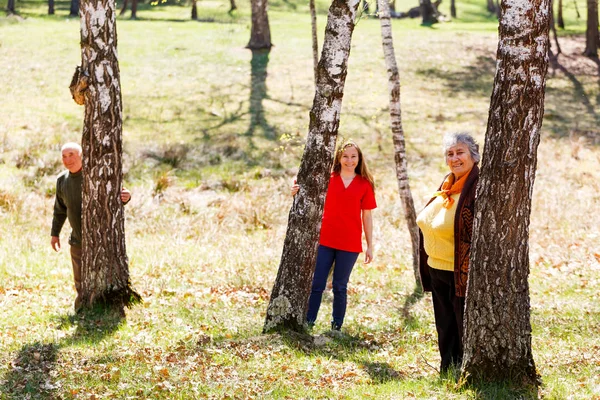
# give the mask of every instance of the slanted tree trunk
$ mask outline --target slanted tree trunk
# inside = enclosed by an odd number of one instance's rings
[[[554,16],[554,10],[552,6],[552,1],[551,3],[551,17],[550,24],[557,50],[555,58],[556,57],[558,57],[562,52],[558,39],[555,21]],[[554,57],[552,54],[551,45],[550,46],[550,52],[548,53]]]
[[[124,0],[123,5],[121,9],[119,14],[120,16],[124,15],[127,9],[128,1],[129,0]]]
[[[70,16],[75,17],[79,16],[79,10],[80,4],[79,6],[80,0],[71,0],[70,5]]]
[[[315,86],[316,88],[317,80],[318,56],[318,48],[317,25],[317,19],[315,5],[315,0],[309,0],[309,5],[311,17],[312,42],[313,58],[314,74],[314,78]]]
[[[54,0],[48,0],[48,15],[54,15],[55,13],[55,7]]]
[[[194,20],[198,20],[197,5],[197,1],[196,0],[192,0],[192,4],[191,19]]]
[[[230,8],[229,13],[230,13],[237,9],[237,6],[235,0],[230,0]]]
[[[576,11],[577,19],[580,19],[581,17],[581,15],[578,9],[577,1],[575,0],[573,0],[575,11]]]
[[[455,0],[451,0],[450,9],[452,18],[456,18],[457,17],[456,10]]]
[[[598,57],[598,47],[600,47],[600,40],[598,24],[599,23],[598,8],[598,0],[587,0],[587,18],[586,41],[586,46],[585,50],[583,54],[588,57]]]
[[[131,7],[131,14],[130,19],[137,19],[137,10],[138,0],[132,0]]]
[[[268,0],[251,0],[252,15],[251,32],[250,41],[246,47],[252,49],[269,49],[272,47],[269,23],[267,10],[268,6]]]
[[[378,0],[382,37],[383,50],[388,74],[388,86],[390,93],[390,109],[391,127],[395,153],[396,174],[400,196],[404,209],[404,213],[409,233],[411,238],[413,259],[413,269],[416,286],[419,290],[421,286],[419,276],[419,233],[416,221],[416,214],[408,178],[406,152],[403,128],[402,127],[400,93],[400,84],[399,73],[396,61],[393,43],[392,30],[390,19],[390,10],[387,0]]]
[[[420,8],[422,19],[422,25],[430,26],[434,24],[439,22],[436,16],[436,13],[431,0],[420,0],[419,5],[420,3]]]
[[[565,29],[565,26],[563,16],[563,0],[558,0],[558,4],[557,21],[559,28],[564,29]]]
[[[8,0],[7,3],[7,8],[6,10],[8,15],[15,14],[16,14],[15,7],[15,0]]]
[[[81,91],[85,109],[82,139],[83,159],[82,228],[82,303],[86,308],[98,303],[110,304],[122,308],[142,299],[131,287],[125,243],[124,218],[123,205],[120,198],[122,183],[122,107],[117,54],[116,8],[114,0],[81,0],[81,40],[82,64],[78,71],[77,87],[84,87]]]
[[[359,0],[333,0],[329,11],[322,52],[318,68],[317,88],[310,113],[309,131],[305,148],[297,179],[301,189],[294,199],[289,215],[287,231],[278,272],[271,295],[264,326],[264,332],[285,329],[303,331],[308,302],[315,265],[319,234],[324,204],[334,155],[351,42]]]
[[[496,73],[489,114],[485,144],[476,200],[468,283],[466,298],[463,375],[482,381],[503,381],[509,379],[515,382],[537,384],[537,374],[532,352],[528,277],[529,273],[529,255],[528,236],[532,196],[536,170],[537,153],[544,110],[545,79],[548,65],[550,0],[532,0],[525,3],[519,0],[502,0],[503,17],[500,21]]]

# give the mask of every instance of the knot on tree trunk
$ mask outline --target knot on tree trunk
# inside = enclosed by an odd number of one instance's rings
[[[77,66],[69,87],[70,91],[75,102],[79,105],[84,105],[85,101],[85,91],[87,90],[89,83],[89,77],[87,73],[83,71],[81,67]]]

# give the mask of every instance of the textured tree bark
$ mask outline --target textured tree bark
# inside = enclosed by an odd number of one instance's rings
[[[276,280],[272,291],[264,326],[264,332],[287,329],[302,331],[305,323],[307,306],[315,266],[319,235],[324,204],[334,155],[351,42],[359,0],[334,0],[329,11],[321,58],[318,66],[317,87],[310,115],[309,131],[305,148],[297,179],[301,189],[296,196],[289,214],[288,226],[281,259]]]
[[[585,50],[583,54],[588,57],[598,57],[598,47],[600,47],[600,40],[598,24],[599,24],[598,7],[598,0],[587,0],[587,18],[586,41],[586,46]]]
[[[83,0],[81,6],[81,44],[82,58],[81,75],[87,76],[89,85],[85,93],[85,112],[82,138],[83,160],[82,227],[82,274],[83,306],[90,307],[100,302],[122,308],[142,299],[131,287],[125,243],[123,205],[120,198],[122,183],[122,108],[117,53],[116,6],[114,0]]]
[[[80,0],[71,0],[70,5],[70,16],[75,17],[79,16],[79,14]]]
[[[565,26],[563,16],[563,0],[558,0],[558,8],[557,23],[560,29],[565,29]]]
[[[486,138],[475,208],[474,227],[466,301],[463,376],[488,381],[500,381],[508,379],[519,382],[537,384],[537,374],[532,352],[528,277],[529,273],[529,256],[528,235],[531,204],[544,106],[545,79],[548,65],[550,0],[502,0],[502,18],[500,22],[496,72],[487,128]]]
[[[48,14],[50,15],[54,15],[55,13],[55,7],[54,0],[49,0],[48,3]]]
[[[247,48],[252,49],[269,49],[272,47],[269,23],[267,10],[268,6],[268,0],[251,0],[252,17],[251,30],[251,36]]]
[[[317,81],[318,55],[318,48],[317,25],[317,19],[315,5],[315,0],[309,0],[309,5],[311,17],[312,42],[314,73],[315,88],[316,87]]]
[[[378,0],[379,14],[381,26],[383,51],[387,69],[388,77],[388,85],[390,92],[390,109],[391,127],[395,153],[396,177],[397,177],[399,193],[404,209],[404,214],[411,239],[413,259],[413,271],[417,288],[421,288],[419,276],[419,240],[418,227],[416,223],[416,213],[408,179],[406,152],[405,142],[401,116],[400,89],[400,84],[399,73],[396,61],[393,40],[389,4],[387,0]]]

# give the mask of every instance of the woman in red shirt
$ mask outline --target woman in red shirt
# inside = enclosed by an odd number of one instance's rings
[[[357,144],[352,141],[346,141],[340,145],[336,153],[324,207],[317,258],[308,308],[307,322],[310,327],[315,323],[330,270],[334,264],[333,279],[333,307],[331,325],[332,330],[340,330],[344,320],[347,302],[347,286],[351,272],[360,252],[362,252],[362,232],[364,228],[367,245],[365,253],[365,265],[373,260],[372,225],[372,217],[371,210],[377,207],[374,192],[374,183],[361,151]],[[292,188],[292,196],[298,192],[299,186],[295,184]]]

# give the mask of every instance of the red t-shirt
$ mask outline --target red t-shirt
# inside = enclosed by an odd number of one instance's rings
[[[361,210],[370,210],[377,207],[373,189],[370,183],[360,175],[356,175],[346,189],[340,175],[332,172],[329,184],[325,202],[320,235],[320,244],[329,247],[339,250],[362,253],[362,219]]]

